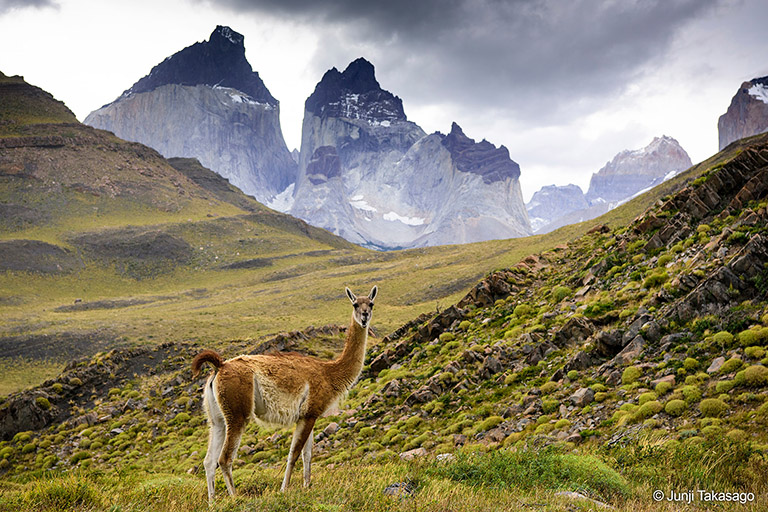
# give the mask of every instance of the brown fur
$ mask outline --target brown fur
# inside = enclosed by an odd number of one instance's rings
[[[359,377],[364,361],[368,328],[377,288],[373,287],[370,297],[356,297],[347,288],[347,294],[354,307],[343,353],[331,362],[295,353],[279,353],[239,356],[225,361],[215,352],[208,350],[202,352],[195,357],[192,364],[193,375],[197,376],[203,363],[211,363],[218,371],[209,378],[204,389],[205,406],[211,428],[209,443],[209,453],[206,457],[206,473],[209,484],[209,499],[213,499],[212,473],[215,469],[213,456],[217,456],[229,493],[234,495],[234,486],[231,475],[231,468],[245,425],[253,416],[268,423],[286,425],[297,424],[288,460],[288,465],[281,490],[285,490],[299,454],[305,457],[305,485],[309,485],[312,429],[316,420],[342,397]],[[215,453],[221,441],[219,410],[226,426],[226,437],[219,453]]]

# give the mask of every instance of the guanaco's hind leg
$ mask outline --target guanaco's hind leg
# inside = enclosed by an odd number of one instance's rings
[[[213,502],[215,491],[215,473],[219,457],[225,440],[226,430],[225,420],[214,396],[212,382],[209,380],[206,384],[204,392],[204,406],[209,424],[209,438],[207,452],[204,462],[206,477],[209,502]]]
[[[311,428],[310,428],[308,437],[305,443],[302,451],[303,473],[304,483],[304,487],[309,487],[311,478],[311,464],[313,444],[313,432]]]
[[[230,495],[234,497],[235,490],[232,472],[232,467],[235,456],[238,449],[245,425],[245,421],[240,418],[231,418],[226,427],[226,435],[223,448],[219,457],[219,466],[221,467],[227,489]]]
[[[312,431],[316,418],[301,418],[297,423],[293,436],[291,446],[288,457],[286,470],[280,491],[283,492],[287,489],[295,463],[300,453],[302,453]],[[307,470],[305,466],[305,479]]]

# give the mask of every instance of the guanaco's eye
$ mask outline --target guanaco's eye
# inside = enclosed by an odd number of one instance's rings
[[[374,306],[374,303],[371,302],[370,305],[371,310]]]
[[[356,309],[359,308],[359,304],[357,303],[353,303],[353,307]]]

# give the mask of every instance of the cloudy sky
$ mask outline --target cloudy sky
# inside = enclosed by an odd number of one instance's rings
[[[763,0],[393,0],[151,0],[113,1],[59,0],[0,0],[0,72],[20,75],[66,103],[80,119],[115,98],[166,57],[195,42],[206,40],[217,24],[228,25],[245,36],[246,57],[281,104],[281,124],[289,148],[299,147],[303,103],[327,68],[343,68],[360,55],[373,62],[381,86],[402,98],[407,116],[427,131],[449,131],[452,120],[461,125],[468,136],[506,146],[523,171],[521,179],[525,200],[543,185],[576,183],[586,191],[590,176],[621,150],[641,148],[662,133],[676,138],[696,163],[717,152],[717,120],[743,81],[768,74],[767,2]]]

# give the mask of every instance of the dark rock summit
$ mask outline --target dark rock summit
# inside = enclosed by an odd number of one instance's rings
[[[244,36],[225,26],[217,26],[207,41],[199,42],[180,51],[152,68],[150,74],[144,77],[123,93],[122,97],[154,90],[164,85],[173,84],[189,86],[198,85],[220,86],[235,89],[245,93],[255,100],[277,106],[278,101],[272,96],[260,78],[258,72],[254,72],[245,57]]]
[[[508,178],[518,179],[520,175],[519,165],[510,158],[507,148],[503,145],[498,148],[491,143],[484,139],[479,143],[466,136],[458,124],[453,121],[450,133],[442,140],[442,144],[449,150],[452,159],[459,171],[473,173],[482,176],[484,182],[488,184]]]
[[[718,121],[719,145],[720,150],[724,149],[727,145],[736,140],[768,131],[768,76],[764,76],[743,83],[733,98],[727,112],[720,117]]]
[[[406,120],[401,99],[387,91],[382,89],[375,77],[374,66],[363,58],[359,58],[348,65],[344,72],[339,72],[335,67],[325,73],[313,92],[306,101],[305,106],[306,110],[319,117],[337,117],[381,121]]]
[[[211,35],[209,41],[196,43],[167,58],[113,102],[91,113],[85,120],[85,124],[113,132],[118,137],[150,146],[167,158],[176,157],[193,158],[230,181],[234,185],[263,203],[269,204],[296,181],[297,166],[285,144],[279,120],[279,103],[271,94],[245,58],[244,37],[227,27],[218,26]]]

